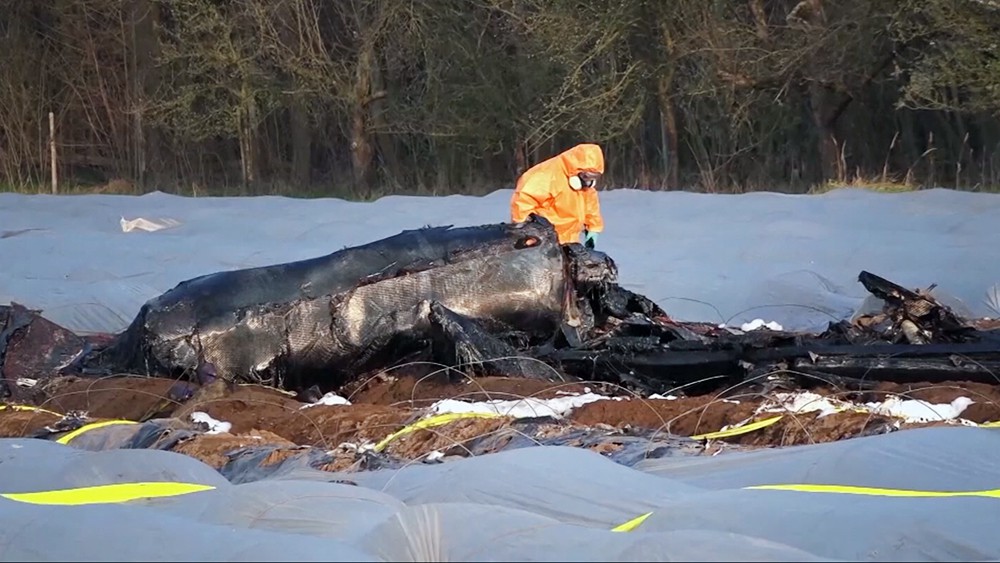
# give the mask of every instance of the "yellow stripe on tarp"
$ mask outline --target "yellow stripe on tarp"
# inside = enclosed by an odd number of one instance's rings
[[[760,485],[745,487],[743,489],[760,490],[777,490],[816,493],[846,494],[891,497],[926,498],[957,497],[975,497],[1000,498],[1000,489],[972,491],[934,491],[852,486],[846,485],[798,484],[775,484],[773,485]]]
[[[612,532],[631,532],[644,522],[654,512],[648,512],[611,529]]]
[[[1000,428],[1000,421],[990,421],[992,422],[987,422],[979,424],[978,425],[979,427],[992,428]]]
[[[193,483],[171,482],[134,482],[68,489],[21,493],[4,493],[0,495],[7,499],[25,503],[41,505],[81,505],[119,503],[138,499],[176,496],[215,489],[214,486]]]
[[[383,449],[393,440],[403,435],[411,433],[418,430],[449,423],[456,420],[471,418],[498,418],[500,415],[492,413],[468,412],[466,413],[447,413],[434,416],[420,420],[403,428],[396,432],[392,433],[375,445],[374,450],[379,452]]]
[[[58,413],[41,408],[28,405],[8,404],[0,404],[0,410],[10,409],[16,411],[34,411],[41,412],[55,416],[62,417],[63,415]]]
[[[113,425],[121,425],[126,424],[131,425],[139,423],[129,420],[106,420],[88,424],[70,432],[57,439],[56,442],[62,444],[67,444],[75,438],[91,430]]]
[[[714,439],[730,437],[741,435],[767,427],[774,424],[782,419],[783,415],[779,415],[773,417],[757,421],[746,425],[705,434],[690,436],[690,438],[698,440],[705,439]]]

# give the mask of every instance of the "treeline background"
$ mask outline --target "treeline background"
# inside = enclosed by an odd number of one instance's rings
[[[607,185],[651,189],[804,191],[833,183],[903,184],[986,190],[1000,186],[1000,0],[231,0],[2,0],[0,22],[0,185],[17,190],[48,190],[50,179],[49,111],[53,113],[60,186],[103,186],[108,190],[190,193],[274,193],[369,198],[390,193],[482,193],[510,186],[524,168],[581,141],[600,142],[608,158]]]

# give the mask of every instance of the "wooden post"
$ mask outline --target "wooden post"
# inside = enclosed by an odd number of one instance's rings
[[[58,194],[57,168],[57,158],[55,134],[55,128],[54,113],[50,111],[48,115],[49,121],[50,142],[51,164],[51,188],[52,194]]]

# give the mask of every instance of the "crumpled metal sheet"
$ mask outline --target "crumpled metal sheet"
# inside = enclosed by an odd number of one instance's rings
[[[0,372],[2,379],[0,397],[8,396],[18,401],[31,394],[18,382],[31,382],[37,379],[52,376],[80,355],[88,345],[85,339],[41,316],[39,311],[31,310],[13,302],[10,306],[0,306]]]

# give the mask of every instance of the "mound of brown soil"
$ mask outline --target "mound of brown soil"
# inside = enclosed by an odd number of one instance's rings
[[[281,437],[268,431],[259,431],[255,430],[235,435],[227,433],[223,434],[202,434],[190,440],[184,441],[174,448],[173,451],[194,457],[218,469],[225,465],[228,460],[226,453],[243,447],[268,445],[277,447],[275,458],[272,463],[280,462],[280,456],[277,452],[285,451],[292,452],[299,446]]]
[[[584,425],[607,424],[618,428],[631,427],[654,428],[668,433],[686,436],[696,435],[717,431],[724,427],[737,424],[751,417],[760,402],[718,400],[710,395],[670,400],[660,399],[652,400],[633,398],[625,398],[619,401],[600,401],[587,404],[574,410],[570,417],[573,421]]]
[[[28,436],[37,430],[57,422],[62,418],[59,414],[40,410],[24,410],[0,407],[0,437],[7,438]]]
[[[184,393],[171,393],[171,389],[188,387],[192,390],[197,389],[196,385],[176,382],[172,380],[134,376],[122,376],[110,378],[95,379],[71,377],[53,379],[44,386],[43,391],[47,398],[38,405],[57,412],[84,411],[94,418],[118,418],[139,421],[161,416],[168,416],[183,404]]]
[[[227,453],[251,446],[269,446],[268,463],[279,463],[311,446],[327,452],[366,450],[428,414],[426,408],[440,399],[509,400],[530,397],[544,399],[591,390],[608,394],[614,390],[591,384],[557,384],[521,379],[490,378],[454,381],[409,376],[371,380],[348,395],[352,405],[303,404],[288,393],[257,385],[234,385],[219,381],[203,387],[164,379],[131,377],[97,379],[57,378],[35,388],[39,410],[0,408],[0,436],[44,436],[65,412],[87,420],[122,419],[137,421],[170,418],[183,428],[198,429],[191,416],[198,411],[231,425],[228,432],[199,434],[179,441],[172,449],[221,468],[227,461]],[[815,412],[759,412],[765,403],[773,404],[774,394],[754,394],[726,400],[713,395],[669,399],[645,399],[619,392],[616,400],[600,400],[575,408],[565,419],[533,425],[534,440],[587,428],[599,429],[611,436],[634,436],[642,429],[647,437],[696,436],[771,418],[777,421],[752,431],[715,439],[746,447],[771,447],[832,441],[938,423],[904,424],[899,419],[848,410],[820,416]],[[462,418],[395,436],[383,444],[382,452],[408,461],[433,455],[468,455],[468,443],[497,435],[499,445],[524,433],[510,417]],[[859,404],[883,400],[890,395],[944,404],[964,395],[976,402],[960,415],[975,424],[1000,420],[1000,386],[957,383],[940,384],[880,385],[872,391],[847,393],[827,388],[812,391]],[[607,455],[622,446],[613,440],[600,442],[569,441]],[[353,454],[332,458],[325,467],[339,470],[356,462]]]

